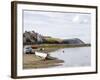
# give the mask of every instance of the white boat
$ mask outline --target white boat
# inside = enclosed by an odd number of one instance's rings
[[[44,59],[47,59],[45,58],[49,55],[47,53],[35,52],[35,55],[40,57]]]

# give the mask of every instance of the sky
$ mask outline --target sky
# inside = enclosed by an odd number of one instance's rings
[[[91,14],[87,13],[83,13],[67,12],[60,12],[44,11],[36,11],[24,10],[23,13],[23,30],[24,28],[23,32],[27,31],[31,31],[33,30],[38,33],[45,36],[49,36],[57,38],[67,39],[72,38],[78,38],[82,40],[87,43],[90,43],[91,39]]]

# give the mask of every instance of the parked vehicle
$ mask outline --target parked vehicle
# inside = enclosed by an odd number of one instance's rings
[[[26,47],[25,49],[25,53],[28,54],[33,54],[32,48],[30,47]]]

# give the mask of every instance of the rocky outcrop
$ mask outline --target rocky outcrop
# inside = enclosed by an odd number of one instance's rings
[[[23,34],[23,44],[38,44],[42,43],[53,44],[84,44],[84,42],[77,38],[69,39],[64,39],[64,40],[56,38],[53,38],[49,36],[44,36],[40,34],[35,32],[36,31],[25,31]]]
[[[26,31],[23,33],[23,43],[26,44],[30,44],[35,43],[33,44],[38,43],[43,43],[44,39],[44,37],[43,36],[39,34],[34,31],[28,31],[30,32]]]
[[[66,39],[62,41],[62,43],[69,44],[83,44],[85,43],[81,40],[77,38],[72,38],[74,39]]]
[[[34,35],[33,35],[29,32],[25,31],[25,33],[23,35],[23,41],[24,45],[26,43],[35,43],[36,41],[36,39]]]

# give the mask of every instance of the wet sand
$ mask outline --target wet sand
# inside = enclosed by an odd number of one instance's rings
[[[52,60],[45,60],[41,58],[36,56],[33,54],[23,54],[24,58],[23,56],[23,68],[25,69],[38,68],[45,68],[57,66],[61,66],[63,64],[60,64],[64,62],[64,61],[56,58]]]

